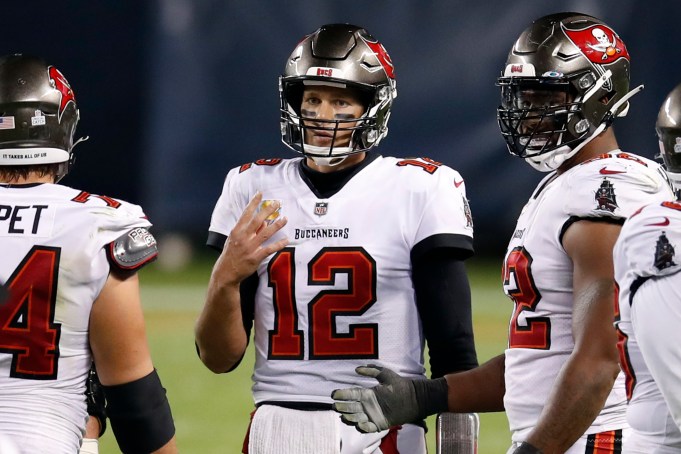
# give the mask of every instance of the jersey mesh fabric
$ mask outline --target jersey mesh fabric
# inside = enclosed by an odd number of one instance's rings
[[[574,348],[572,333],[572,263],[561,245],[562,234],[568,224],[576,219],[600,219],[605,221],[620,222],[643,204],[668,199],[672,194],[658,163],[617,150],[593,160],[578,165],[559,175],[552,173],[545,177],[521,212],[506,253],[504,272],[504,289],[507,295],[522,305],[510,322],[509,347],[506,351],[505,375],[506,379],[505,405],[514,441],[521,441],[538,420],[558,374]],[[586,433],[597,433],[626,426],[624,413],[626,408],[623,376],[620,374],[603,410]]]
[[[681,303],[681,259],[676,251],[681,251],[681,205],[677,202],[647,205],[624,224],[614,250],[615,277],[619,288],[619,314],[616,325],[620,335],[620,351],[630,393],[630,401],[627,410],[627,419],[633,430],[632,440],[637,449],[643,449],[647,452],[658,452],[663,447],[681,449],[681,398],[681,374],[677,371],[681,356]],[[676,420],[670,411],[667,403],[671,404]],[[639,286],[642,278],[647,280]]]
[[[253,389],[255,402],[274,401],[331,402],[331,390],[352,385],[370,385],[372,381],[354,374],[354,367],[371,362],[384,365],[410,377],[424,377],[423,340],[410,274],[412,246],[434,235],[441,235],[454,246],[472,245],[472,226],[461,176],[451,168],[421,160],[410,160],[410,165],[396,158],[378,157],[355,175],[337,193],[326,199],[318,199],[301,178],[298,167],[300,159],[284,160],[273,165],[255,165],[230,171],[212,217],[210,231],[228,235],[246,205],[259,189],[265,199],[280,200],[282,214],[289,222],[272,240],[287,236],[290,242],[285,250],[263,261],[257,271],[260,279],[255,302],[255,342],[256,358]]]

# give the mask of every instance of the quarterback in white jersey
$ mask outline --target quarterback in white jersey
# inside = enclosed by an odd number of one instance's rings
[[[465,195],[462,177],[451,168],[423,159],[399,159],[372,155],[364,160],[359,171],[333,197],[321,198],[308,185],[301,171],[301,158],[263,162],[230,171],[212,218],[210,231],[227,237],[250,200],[260,191],[264,201],[278,201],[278,216],[285,216],[289,221],[270,241],[289,238],[288,246],[258,265],[258,287],[255,296],[255,339],[256,357],[253,392],[256,404],[266,401],[284,401],[331,402],[330,391],[343,385],[364,383],[354,372],[355,367],[369,360],[377,361],[411,377],[424,376],[423,339],[411,276],[412,253],[415,246],[435,247],[434,241],[465,249],[472,248],[472,226]]]
[[[375,434],[361,434],[343,424],[331,408],[331,391],[344,386],[369,384],[369,380],[354,373],[356,367],[367,362],[384,365],[415,379],[425,379],[424,346],[428,343],[432,376],[473,368],[478,364],[473,343],[469,286],[463,261],[473,253],[473,226],[462,176],[451,168],[427,158],[398,159],[367,152],[384,136],[395,89],[392,64],[384,48],[362,28],[346,24],[330,24],[307,36],[294,50],[281,81],[283,141],[304,156],[298,159],[262,159],[230,170],[211,220],[208,244],[223,252],[214,267],[205,305],[197,323],[197,349],[202,360],[213,372],[228,372],[240,363],[253,326],[256,361],[252,380],[256,409],[244,447],[244,453],[426,453],[423,422],[418,420]]]
[[[151,225],[138,205],[56,184],[69,171],[72,161],[73,136],[80,116],[73,91],[63,74],[37,57],[18,54],[0,57],[0,119],[3,125],[0,130],[0,274],[0,431],[5,449],[11,442],[20,453],[89,454],[98,452],[97,438],[104,430],[107,415],[122,452],[176,453],[173,419],[165,393],[151,361],[147,344],[136,271],[157,256],[156,240],[146,229]],[[93,398],[94,381],[94,360],[104,397]],[[106,401],[106,416],[102,410]]]

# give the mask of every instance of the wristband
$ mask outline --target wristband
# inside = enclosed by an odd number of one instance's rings
[[[448,385],[444,376],[437,379],[423,380],[412,380],[415,392],[415,396],[419,407],[419,418],[423,418],[435,414],[448,411]]]
[[[513,451],[513,454],[542,454],[542,451],[537,448],[529,443],[528,442],[524,442],[520,444],[520,446]]]

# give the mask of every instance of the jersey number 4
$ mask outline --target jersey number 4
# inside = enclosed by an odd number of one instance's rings
[[[550,349],[550,336],[551,322],[548,317],[531,317],[531,313],[535,311],[541,297],[533,279],[531,271],[532,257],[524,247],[516,247],[507,256],[503,270],[503,282],[506,293],[515,303],[515,310],[510,323],[509,334],[509,348]],[[520,324],[518,320],[521,314],[527,317],[524,324]]]
[[[308,264],[308,285],[334,285],[337,274],[347,274],[347,289],[321,290],[307,305],[308,315],[307,333],[309,345],[309,359],[319,359],[323,360],[356,358],[369,359],[378,358],[378,323],[349,324],[348,333],[338,333],[335,321],[337,316],[362,316],[376,301],[376,262],[362,247],[356,248],[323,248]],[[297,303],[295,299],[295,249],[286,247],[274,256],[268,266],[269,285],[272,289],[275,314],[274,329],[269,331],[268,359],[304,359],[304,347],[306,332],[299,329]]]
[[[13,354],[9,377],[44,380],[57,379],[57,360],[59,356],[58,344],[61,332],[61,325],[54,322],[58,270],[60,255],[60,248],[40,246],[34,246],[15,270],[5,285],[9,292],[8,298],[0,307],[0,352]]]

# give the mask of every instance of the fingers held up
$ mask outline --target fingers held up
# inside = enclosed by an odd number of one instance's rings
[[[251,200],[230,233],[222,253],[216,265],[217,272],[221,274],[225,282],[240,282],[255,272],[262,261],[270,255],[283,249],[288,243],[288,239],[284,238],[271,242],[267,242],[287,224],[287,218],[280,215],[281,203],[276,200],[263,200],[262,193],[258,192]]]

